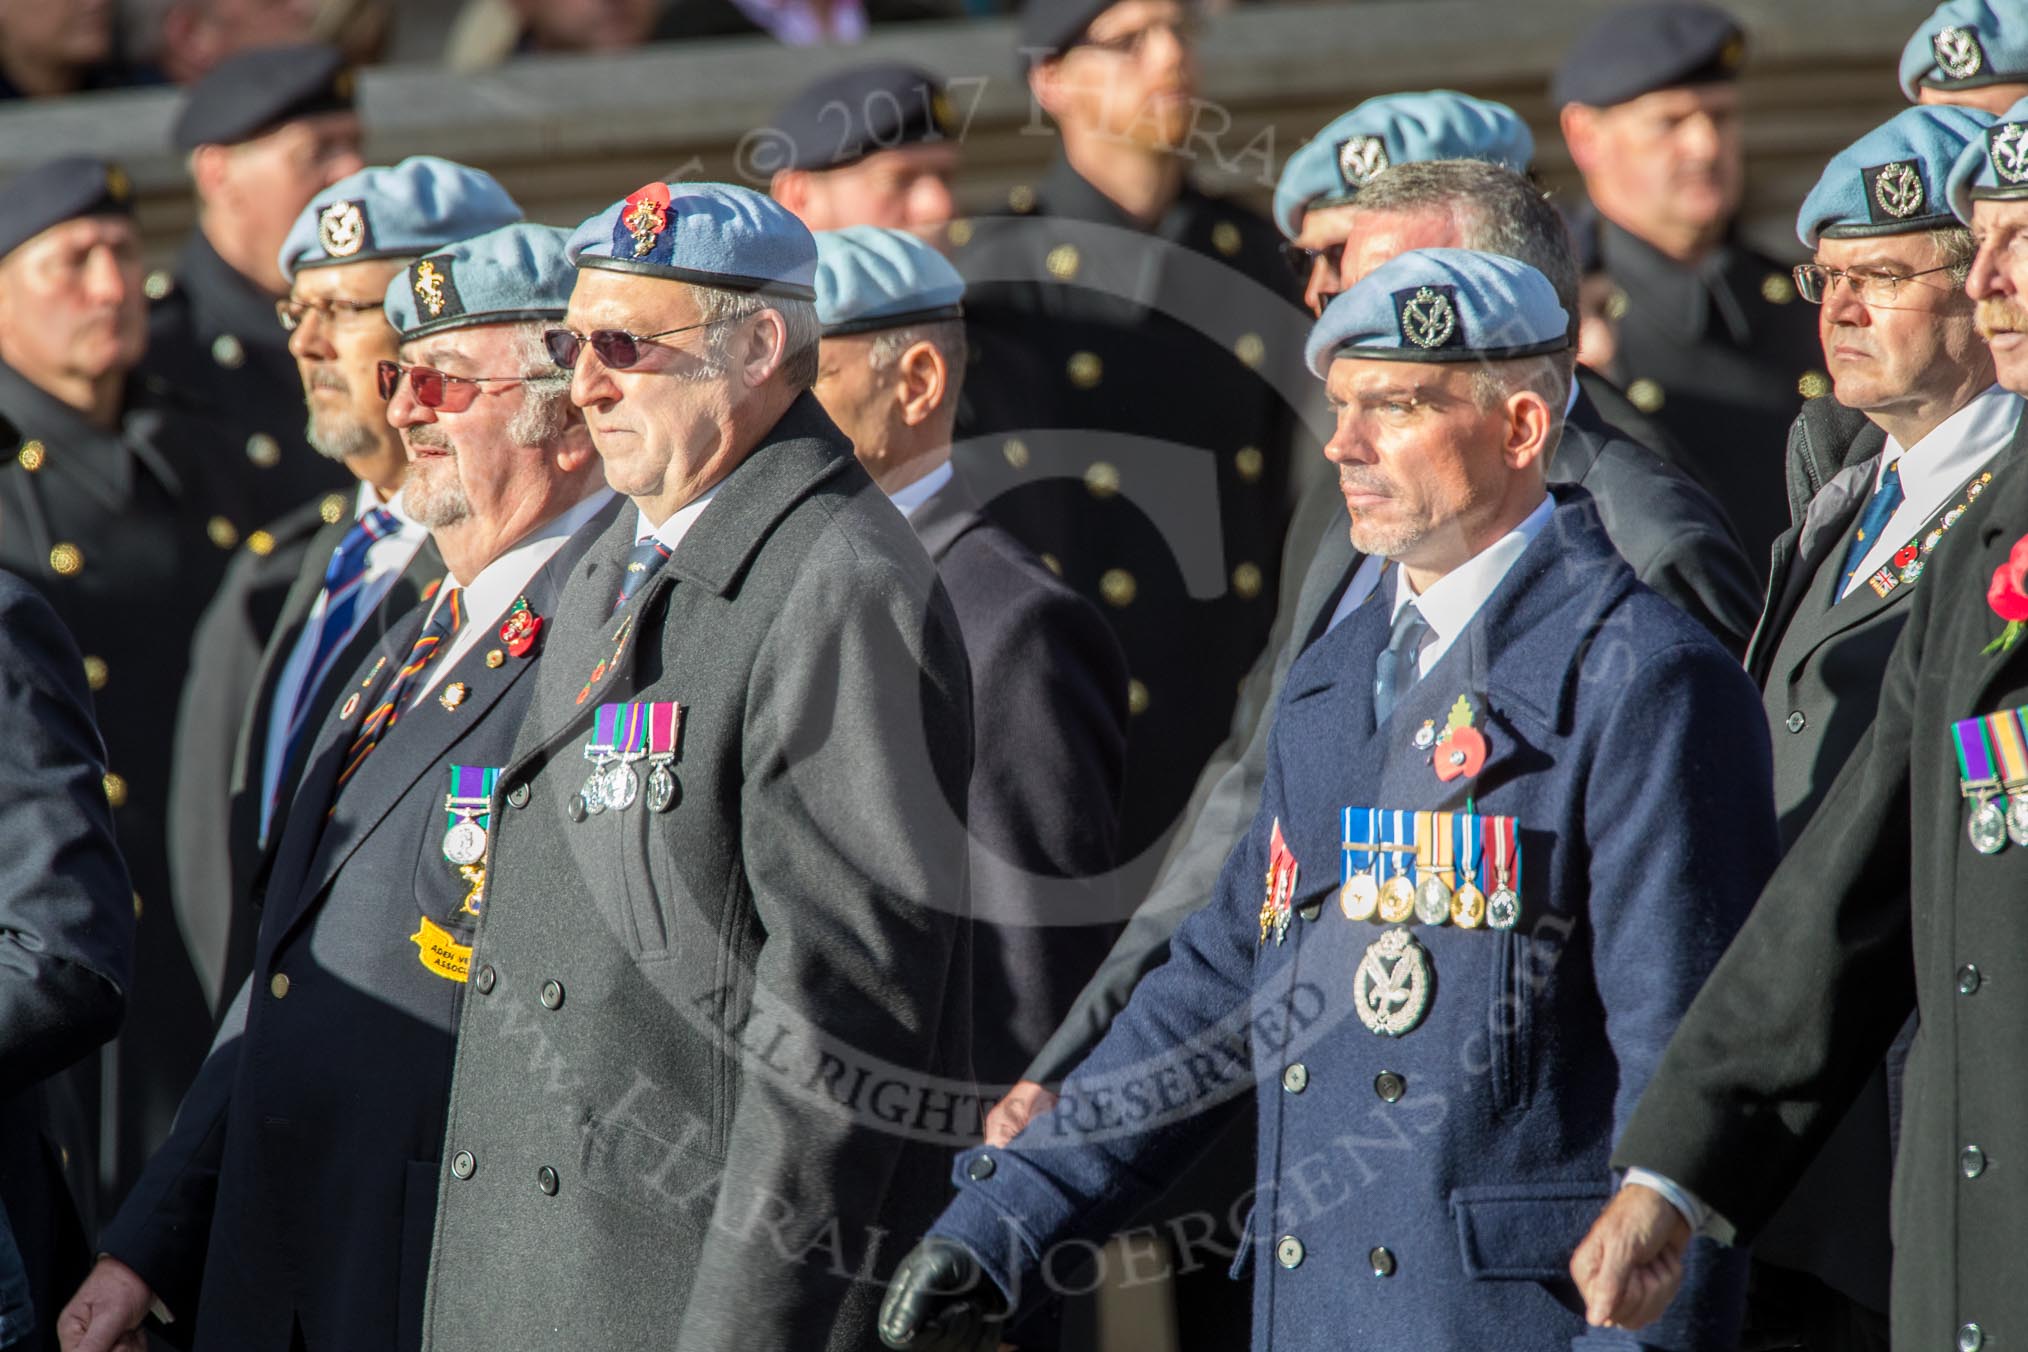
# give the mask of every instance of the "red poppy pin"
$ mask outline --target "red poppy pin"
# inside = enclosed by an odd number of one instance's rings
[[[525,656],[533,649],[544,623],[544,618],[532,610],[525,595],[515,601],[499,630],[499,637],[510,655],[518,658]]]
[[[2006,623],[2000,635],[1984,649],[1984,653],[2004,652],[2012,648],[2028,625],[2028,552],[2028,536],[2024,536],[2013,545],[2007,560],[1993,571],[1987,597],[1990,608]]]
[[[1434,769],[1439,780],[1447,782],[1460,778],[1475,778],[1482,769],[1489,752],[1488,740],[1474,725],[1475,713],[1467,697],[1460,695],[1450,710],[1445,731],[1436,738],[1434,748]]]

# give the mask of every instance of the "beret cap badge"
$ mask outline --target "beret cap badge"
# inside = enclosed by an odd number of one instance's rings
[[[126,171],[117,165],[108,165],[105,172],[106,194],[116,202],[125,202],[132,190],[131,180]]]
[[[620,222],[631,235],[635,257],[645,256],[654,248],[658,237],[667,226],[668,189],[664,183],[654,183],[641,189],[627,199],[628,204]]]
[[[1984,65],[1984,54],[1975,31],[1965,27],[1954,26],[1941,29],[1932,37],[1932,46],[1939,66],[1949,77],[1959,80],[1968,79],[1978,74]]]
[[[327,255],[334,258],[349,257],[359,252],[365,241],[365,223],[362,205],[355,201],[338,201],[325,207],[318,217],[318,232],[319,242]]]
[[[1425,286],[1396,298],[1400,301],[1399,320],[1403,338],[1418,348],[1430,350],[1445,346],[1456,335],[1457,323],[1455,308],[1447,290]]]
[[[433,261],[425,259],[416,265],[413,287],[420,303],[432,317],[440,317],[445,307],[444,279]]]
[[[1925,192],[1921,178],[1914,164],[1906,161],[1888,164],[1880,168],[1873,179],[1872,194],[1880,209],[1896,220],[1903,220],[1921,211],[1925,201]]]
[[[2010,122],[1992,128],[1989,133],[1988,154],[1997,178],[2008,184],[2028,183],[2028,123]]]
[[[1339,145],[1337,158],[1340,175],[1348,187],[1359,187],[1388,168],[1390,163],[1383,139],[1375,135],[1352,136]]]

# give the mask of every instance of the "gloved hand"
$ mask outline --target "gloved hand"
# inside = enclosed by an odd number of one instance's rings
[[[899,1352],[980,1352],[996,1348],[1008,1310],[1006,1299],[967,1249],[953,1241],[932,1237],[920,1242],[900,1263],[890,1281],[877,1324],[883,1343]]]

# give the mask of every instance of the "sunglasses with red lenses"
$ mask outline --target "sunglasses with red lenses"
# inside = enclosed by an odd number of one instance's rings
[[[582,336],[568,329],[551,329],[544,332],[543,339],[550,357],[559,368],[572,371],[584,349],[590,347],[606,367],[613,370],[630,369],[642,359],[641,346],[666,337],[696,329],[706,328],[736,316],[729,316],[640,336],[621,329],[601,329]]]
[[[468,408],[476,397],[480,386],[490,383],[522,383],[539,377],[526,376],[504,377],[472,377],[452,375],[432,367],[402,364],[391,360],[380,360],[377,366],[378,390],[382,398],[391,400],[405,376],[416,402],[427,409],[459,412]]]

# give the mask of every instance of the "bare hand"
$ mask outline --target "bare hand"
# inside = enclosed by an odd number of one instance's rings
[[[996,1147],[1005,1147],[1030,1121],[1048,1114],[1058,1102],[1058,1096],[1035,1082],[1023,1080],[1015,1084],[987,1115],[984,1126],[984,1143]]]
[[[56,1320],[61,1352],[145,1352],[145,1338],[138,1330],[155,1303],[155,1295],[141,1276],[119,1260],[102,1256]]]
[[[1665,1311],[1682,1283],[1684,1255],[1692,1235],[1687,1221],[1665,1197],[1651,1189],[1635,1184],[1623,1187],[1606,1208],[1574,1253],[1569,1269],[1585,1302],[1587,1321],[1594,1326],[1639,1329],[1653,1322]]]

